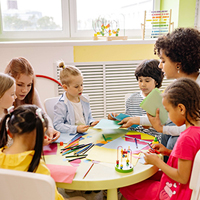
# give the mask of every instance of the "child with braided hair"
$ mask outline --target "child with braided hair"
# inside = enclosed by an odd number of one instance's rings
[[[14,111],[5,115],[1,122],[0,129],[0,168],[38,173],[48,175],[50,175],[50,172],[41,157],[43,147],[44,137],[44,130],[47,130],[48,126],[48,121],[41,109],[34,105],[22,105],[17,107]],[[13,144],[9,147],[6,146],[7,140],[8,140],[7,129],[8,129],[13,138]],[[55,187],[55,200],[64,200],[61,194],[60,195]],[[72,197],[74,198],[69,198],[69,200],[86,200],[82,197]]]
[[[146,199],[153,200],[190,200],[192,191],[189,187],[189,183],[194,159],[200,148],[200,87],[196,82],[188,78],[180,78],[175,81],[165,89],[162,102],[169,115],[172,122],[179,126],[185,124],[186,128],[180,135],[172,151],[161,144],[153,144],[152,147],[164,155],[170,156],[167,163],[162,160],[154,153],[149,153],[151,152],[144,153],[145,164],[151,164],[156,166],[163,171],[162,177],[155,176],[136,184],[122,188],[120,190],[123,196],[121,200],[131,200],[135,199],[146,200]]]

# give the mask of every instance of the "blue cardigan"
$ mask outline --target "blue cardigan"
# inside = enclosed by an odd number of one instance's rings
[[[64,92],[54,107],[54,118],[53,122],[54,128],[58,131],[62,133],[76,133],[77,131],[77,125],[75,125],[75,116],[73,107],[71,103],[67,98],[66,96],[66,92]],[[83,111],[83,116],[85,120],[86,125],[90,125],[93,121],[95,121],[92,116],[90,107],[89,100],[82,95],[80,98],[80,101],[82,105]]]

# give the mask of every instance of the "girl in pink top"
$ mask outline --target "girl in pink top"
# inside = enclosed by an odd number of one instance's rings
[[[169,117],[177,126],[186,125],[186,130],[182,132],[175,145],[173,150],[169,150],[161,144],[155,144],[151,146],[164,155],[170,156],[168,162],[166,163],[162,160],[155,154],[151,153],[145,153],[144,158],[147,164],[151,164],[155,165],[162,170],[163,174],[159,179],[158,176],[154,176],[142,182],[129,186],[120,189],[123,196],[121,200],[147,200],[145,199],[152,200],[190,200],[191,195],[192,191],[189,186],[190,177],[194,159],[196,154],[200,148],[200,112],[199,114],[200,106],[200,89],[198,85],[193,80],[186,78],[180,78],[167,87],[163,95],[163,104],[165,108],[169,112]]]

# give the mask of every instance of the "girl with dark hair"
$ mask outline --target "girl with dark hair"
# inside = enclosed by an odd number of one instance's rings
[[[43,146],[44,135],[44,131],[48,129],[48,121],[41,109],[34,105],[23,105],[18,107],[13,111],[5,115],[1,122],[0,129],[0,168],[32,172],[49,175],[51,174],[41,157]],[[10,135],[12,135],[13,139],[13,144],[9,147],[5,146],[7,142],[8,138],[8,130]],[[55,200],[64,200],[61,194],[58,193],[57,189],[55,189]],[[68,198],[74,200],[84,200],[84,198],[80,197]]]
[[[173,123],[174,123],[178,126],[185,124],[186,128],[180,135],[173,149],[174,150],[167,149],[164,145],[160,144],[153,144],[152,147],[164,155],[170,156],[168,162],[166,163],[155,154],[150,152],[144,153],[144,157],[146,164],[151,164],[156,166],[163,171],[162,177],[154,176],[146,180],[136,184],[119,189],[123,196],[121,200],[130,200],[134,199],[147,200],[145,199],[154,200],[164,199],[171,200],[190,200],[192,191],[189,187],[189,183],[193,164],[196,154],[200,148],[200,88],[196,82],[188,78],[180,78],[173,83],[168,86],[163,95],[163,104],[165,108],[169,113],[169,117]]]

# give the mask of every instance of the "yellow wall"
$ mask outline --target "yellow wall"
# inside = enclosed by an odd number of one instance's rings
[[[139,60],[157,58],[159,58],[153,54],[153,48],[154,44],[130,44],[128,45],[110,45],[78,46],[74,46],[74,62],[94,62],[115,61]],[[196,0],[161,0],[160,9],[163,10],[167,10],[172,9],[172,22],[174,22],[175,28],[180,27],[194,27],[195,10]]]
[[[130,44],[128,45],[111,45],[91,46],[74,46],[74,62],[92,62],[113,61],[118,61],[137,60],[150,59],[154,58],[158,58],[158,57],[154,55],[153,48],[154,48],[154,44]]]

